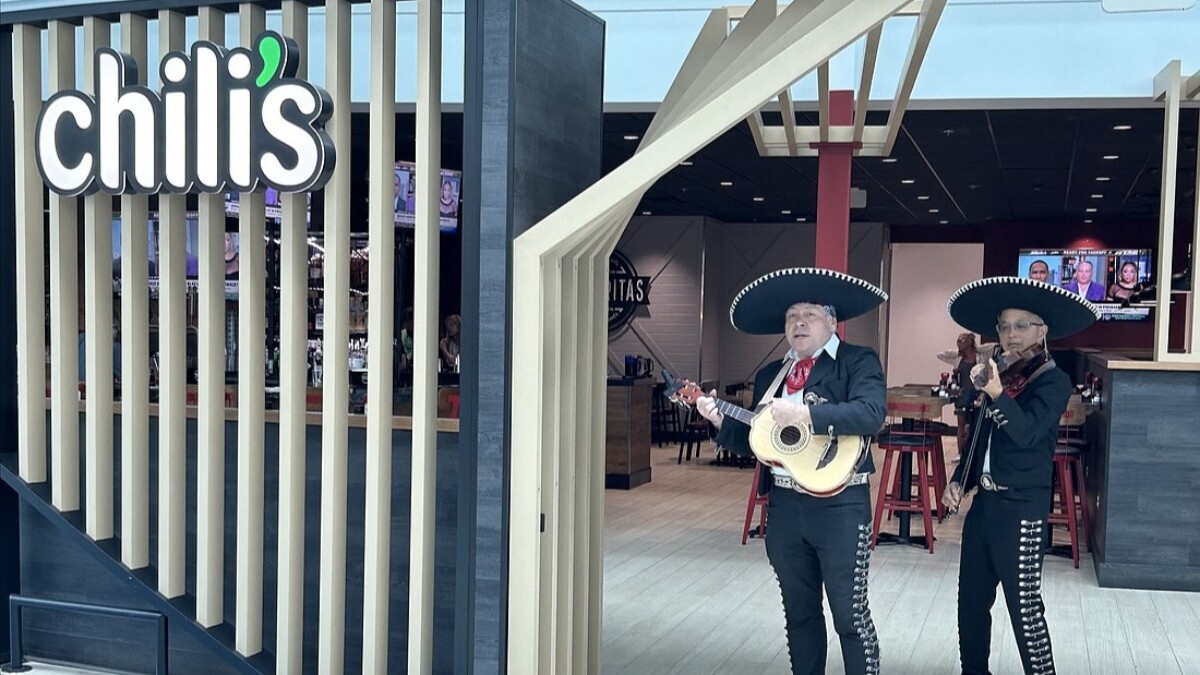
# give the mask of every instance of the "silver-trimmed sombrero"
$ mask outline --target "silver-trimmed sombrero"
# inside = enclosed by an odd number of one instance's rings
[[[786,268],[765,275],[748,284],[733,300],[730,310],[731,324],[740,331],[751,334],[777,334],[783,332],[786,310],[794,304],[803,302],[834,307],[838,320],[845,320],[865,314],[888,299],[887,293],[868,282],[840,272],[822,268]]]
[[[1044,320],[1048,328],[1047,338],[1057,339],[1080,332],[1100,318],[1101,312],[1095,305],[1073,292],[1054,285],[1025,278],[1004,276],[987,278],[966,284],[952,295],[947,304],[947,310],[953,320],[965,329],[987,336],[996,336],[995,326],[999,315],[1005,309],[1020,309],[1036,314]]]

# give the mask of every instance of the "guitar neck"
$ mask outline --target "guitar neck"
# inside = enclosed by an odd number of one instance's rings
[[[732,418],[745,424],[750,425],[755,415],[744,408],[720,399],[716,399],[716,408],[725,416]]]

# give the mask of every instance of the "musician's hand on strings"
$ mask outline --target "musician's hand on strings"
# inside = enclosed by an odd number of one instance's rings
[[[962,486],[957,482],[952,482],[947,485],[942,498],[942,503],[949,509],[952,514],[958,511],[963,495]]]
[[[811,425],[811,415],[808,405],[794,402],[783,399],[773,399],[770,403],[770,412],[775,423],[781,427],[792,426],[799,426],[800,424]]]
[[[696,400],[696,408],[697,412],[713,424],[716,428],[720,429],[725,415],[716,408],[716,392],[715,388],[706,396],[702,396]]]
[[[990,359],[985,363],[980,363],[974,366],[971,371],[971,377],[973,381],[977,382],[985,376],[988,378],[986,383],[979,388],[993,400],[995,400],[1002,394],[1003,390],[995,361]]]

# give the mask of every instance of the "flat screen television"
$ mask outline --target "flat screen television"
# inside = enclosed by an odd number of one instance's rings
[[[1099,307],[1103,320],[1122,320],[1141,321],[1148,320],[1152,303],[1140,301],[1139,294],[1151,281],[1153,272],[1152,251],[1148,249],[1020,249],[1017,276],[1038,279],[1080,294]]]
[[[410,228],[414,227],[416,179],[414,163],[402,161],[395,164],[394,173],[394,206],[396,226]],[[439,210],[439,230],[444,233],[455,233],[457,229],[460,201],[462,172],[445,169],[440,169]]]
[[[187,213],[185,227],[185,270],[187,287],[193,289],[198,288],[199,246],[199,227],[198,218],[195,213]],[[147,231],[148,237],[147,245],[148,279],[151,297],[156,297],[159,283],[159,255],[160,225],[157,213],[152,212],[149,218]],[[239,234],[234,232],[225,232],[225,293],[227,298],[233,300],[237,299],[238,289],[237,274],[239,261]],[[114,214],[112,221],[112,260],[113,278],[118,279],[121,274],[121,214]]]

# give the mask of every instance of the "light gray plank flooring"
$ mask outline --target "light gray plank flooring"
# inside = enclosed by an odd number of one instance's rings
[[[752,471],[709,466],[713,446],[706,445],[701,459],[676,465],[676,447],[652,448],[653,482],[630,491],[606,490],[604,600],[602,671],[611,674],[787,674],[789,667],[779,589],[760,540],[739,544]],[[1200,672],[1200,594],[1102,589],[1097,586],[1090,555],[1083,553],[1078,571],[1069,559],[1053,556],[1046,558],[1043,589],[1058,671],[1063,675],[1121,674],[1182,675]],[[881,643],[883,672],[920,675],[958,672],[956,600],[962,516],[935,523],[935,554],[913,547],[882,545],[872,553],[869,602]],[[991,670],[997,675],[1020,674],[1020,660],[1000,589],[993,611]],[[842,673],[842,658],[827,608],[828,673]],[[921,533],[920,518],[913,518],[913,534]],[[1056,543],[1065,543],[1065,533],[1057,533]],[[946,456],[956,455],[950,439]],[[894,519],[883,530],[896,532]]]

